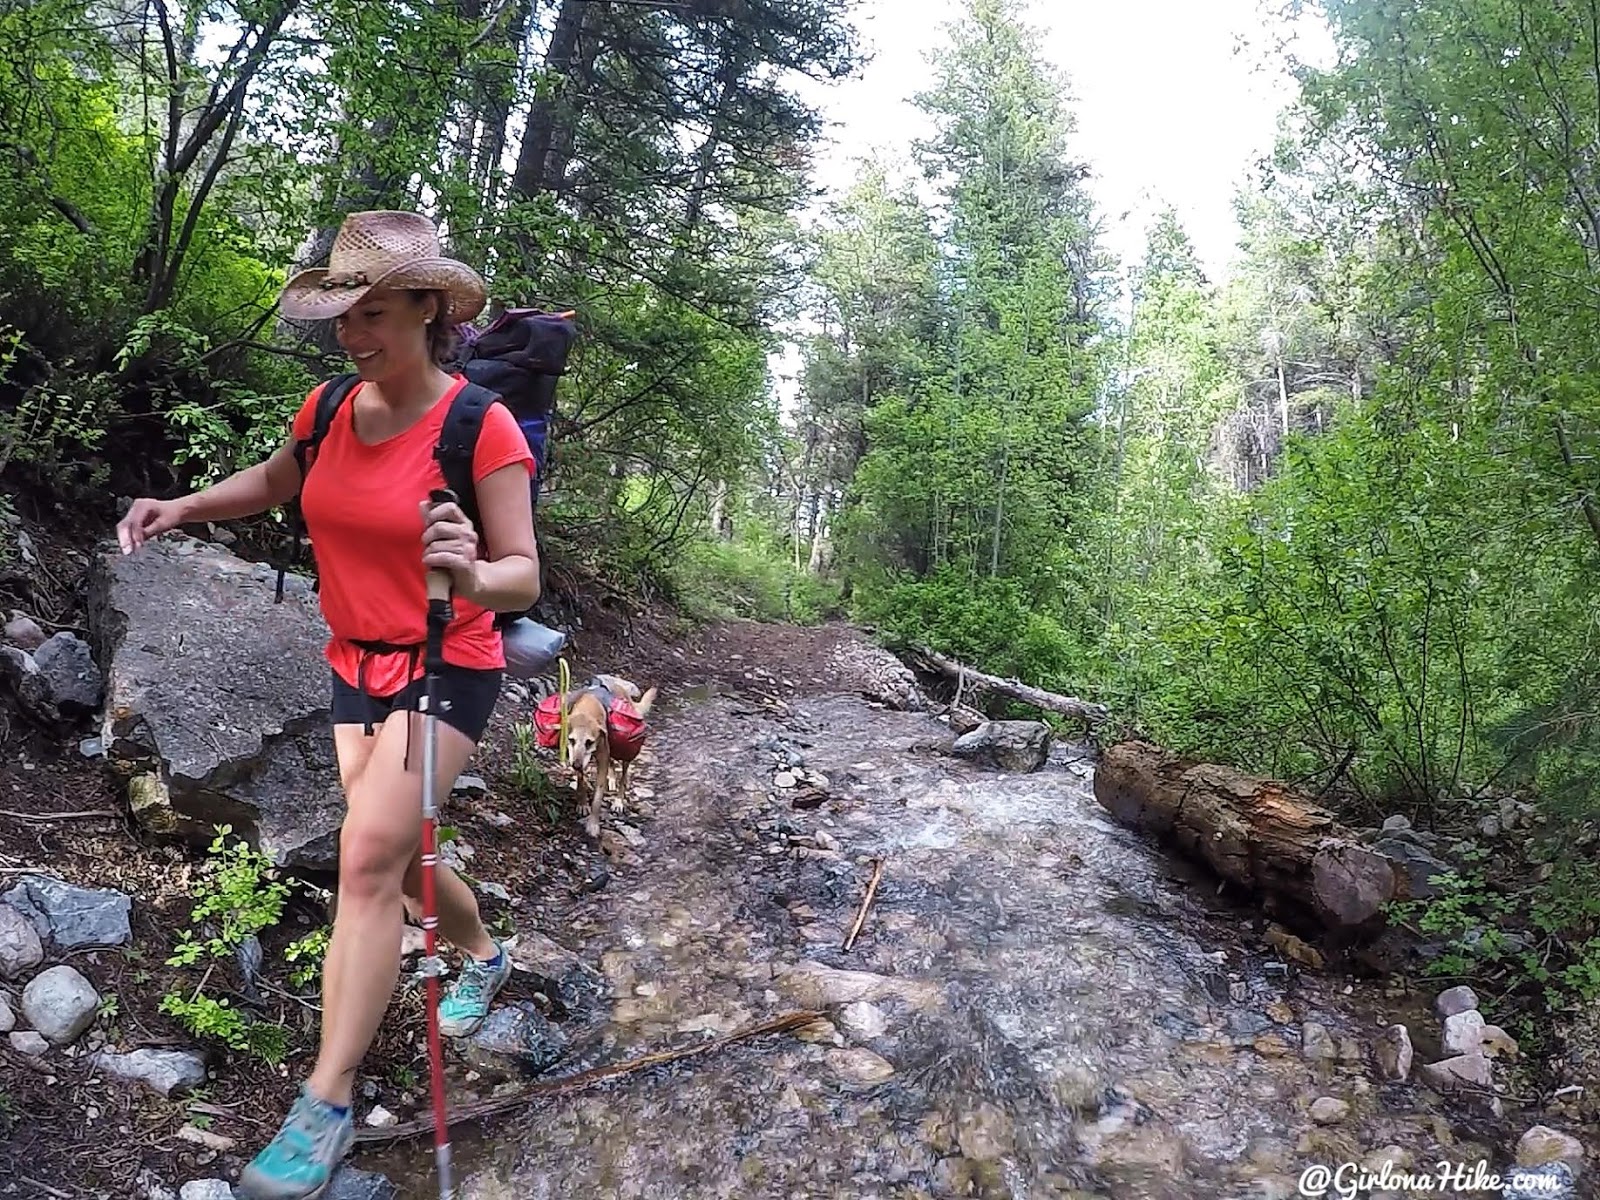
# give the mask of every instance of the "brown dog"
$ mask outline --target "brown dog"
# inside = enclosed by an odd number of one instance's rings
[[[611,790],[612,759],[608,725],[607,692],[625,697],[632,701],[641,720],[647,719],[658,691],[653,687],[641,695],[638,688],[629,681],[614,676],[598,675],[591,687],[567,694],[567,741],[568,761],[578,777],[581,810],[585,780],[589,791],[585,829],[590,838],[599,838],[601,802]],[[620,777],[617,790],[611,801],[612,812],[623,810],[630,760],[620,761]]]

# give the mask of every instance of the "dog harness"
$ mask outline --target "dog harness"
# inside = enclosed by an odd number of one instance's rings
[[[620,762],[630,762],[636,759],[642,748],[647,730],[646,722],[629,698],[616,695],[599,680],[594,680],[589,685],[565,694],[553,693],[542,699],[535,710],[534,719],[537,744],[549,750],[557,747],[560,735],[561,711],[564,702],[569,711],[572,701],[585,693],[594,695],[606,712],[608,753],[611,759]]]

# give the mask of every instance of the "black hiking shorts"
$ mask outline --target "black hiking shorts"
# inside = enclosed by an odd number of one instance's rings
[[[438,679],[439,719],[477,743],[486,729],[500,693],[504,672],[499,669],[474,669],[445,664]],[[418,711],[426,686],[426,678],[419,678],[397,693],[386,697],[377,697],[349,685],[336,672],[332,672],[331,716],[333,724],[360,724],[371,730],[379,726],[394,712],[403,710]]]

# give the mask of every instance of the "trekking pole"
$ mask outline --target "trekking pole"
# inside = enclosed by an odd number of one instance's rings
[[[436,826],[437,820],[436,788],[438,684],[443,664],[442,646],[444,631],[453,618],[451,575],[443,569],[430,569],[427,573],[428,604],[424,694],[421,705],[424,735],[422,805],[421,876],[425,949],[421,971],[426,980],[431,1093],[435,1127],[436,1156],[441,1200],[453,1200],[450,1141],[448,1128],[442,1041],[439,1023],[440,978],[445,968],[437,952],[436,870],[437,858]],[[451,490],[441,489],[430,492],[430,502],[435,505],[456,502],[457,498]]]

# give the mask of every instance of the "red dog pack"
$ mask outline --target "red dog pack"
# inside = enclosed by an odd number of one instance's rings
[[[630,762],[637,758],[644,744],[647,725],[632,702],[625,697],[613,695],[601,686],[595,685],[590,688],[603,700],[607,710],[607,739],[610,758],[618,762]],[[549,749],[557,747],[560,735],[561,695],[553,693],[541,700],[535,711],[534,718],[537,746]]]

